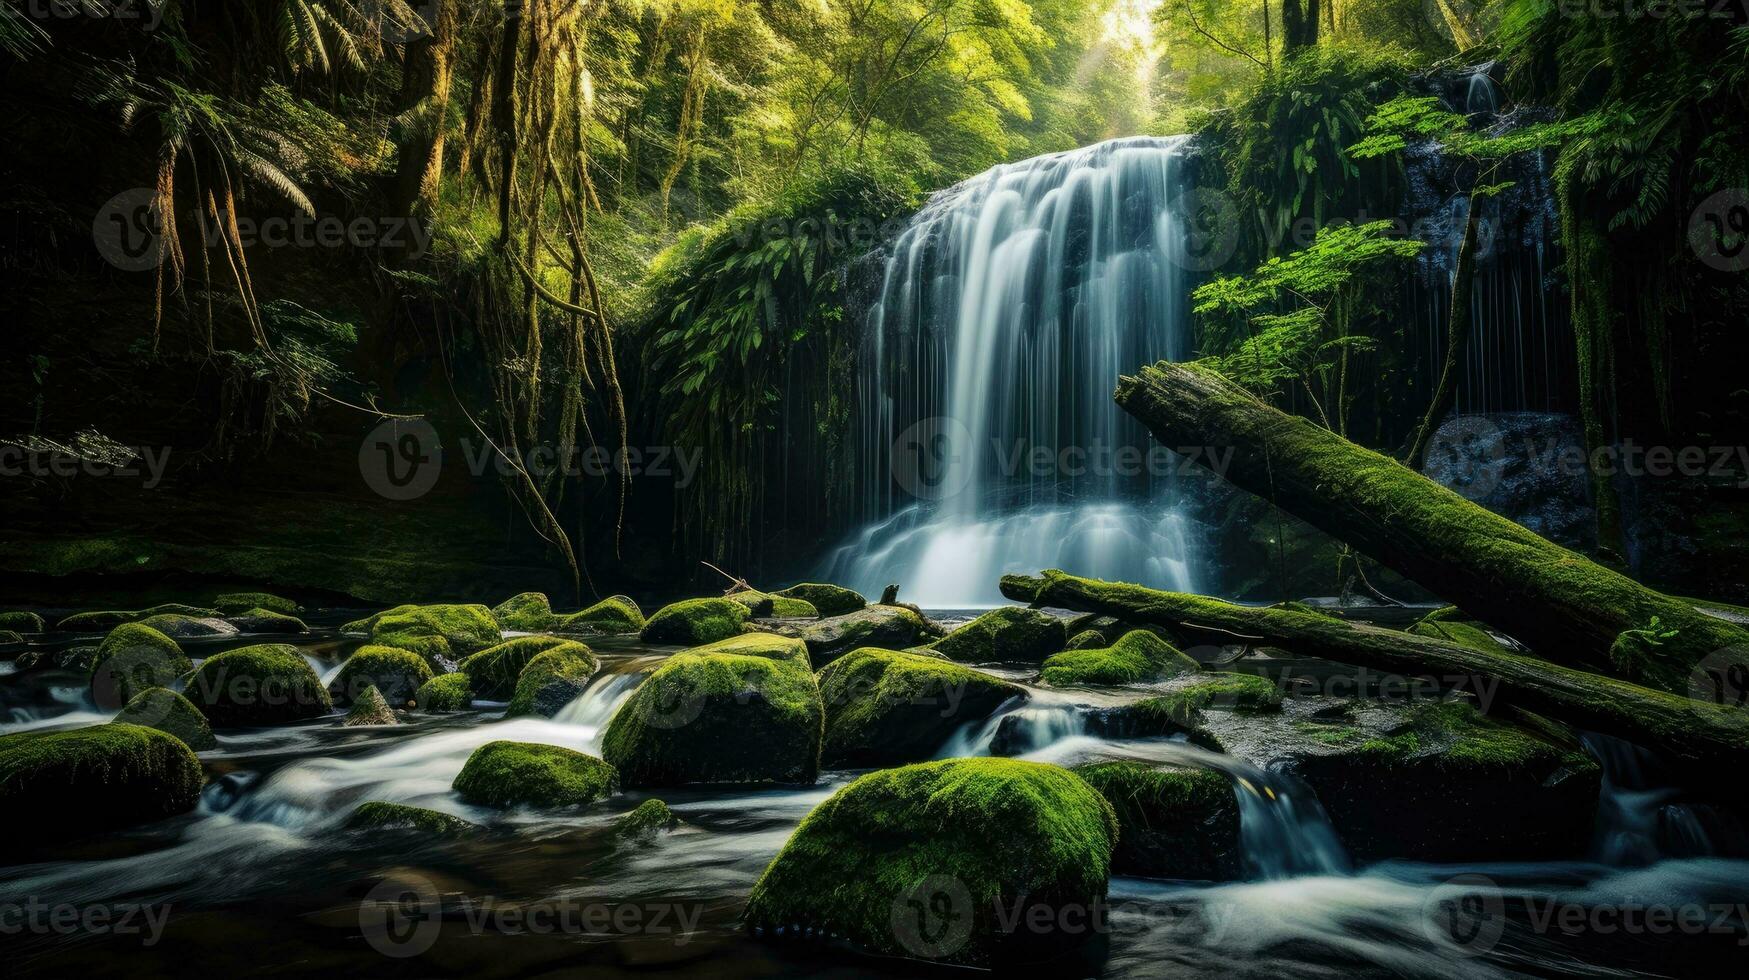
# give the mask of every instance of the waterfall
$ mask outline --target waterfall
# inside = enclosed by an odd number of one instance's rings
[[[1111,393],[1120,374],[1160,358],[1182,358],[1191,348],[1187,306],[1192,249],[1181,200],[1190,189],[1188,137],[1133,137],[1001,166],[937,194],[886,251],[881,287],[868,312],[854,403],[863,528],[827,558],[824,577],[875,595],[891,581],[933,607],[972,607],[1000,602],[996,581],[1002,573],[1061,566],[1102,578],[1189,590],[1189,543],[1172,487],[1176,459],[1151,448],[1145,430],[1116,407]]]

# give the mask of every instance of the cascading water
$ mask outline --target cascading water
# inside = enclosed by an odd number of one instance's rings
[[[824,577],[875,595],[890,581],[939,607],[994,604],[1001,573],[1062,566],[1103,578],[1189,589],[1189,543],[1170,488],[1173,463],[1162,454],[1147,457],[1147,432],[1118,409],[1110,395],[1120,374],[1155,360],[1188,353],[1188,232],[1179,203],[1189,188],[1188,137],[1136,137],[1000,166],[936,195],[887,252],[884,279],[867,324],[856,400],[865,528],[831,556]]]

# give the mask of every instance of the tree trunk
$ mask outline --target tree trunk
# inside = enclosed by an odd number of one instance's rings
[[[499,244],[507,246],[513,233],[512,210],[513,190],[517,174],[518,133],[515,106],[515,94],[517,86],[519,43],[522,17],[519,0],[508,0],[504,8],[505,23],[498,51],[498,59],[493,78],[493,96],[492,117],[499,157],[498,215],[500,220]]]
[[[1470,306],[1473,290],[1475,261],[1474,252],[1478,229],[1477,200],[1472,196],[1469,201],[1465,232],[1460,247],[1454,272],[1448,317],[1447,348],[1439,382],[1422,421],[1404,458],[1406,466],[1417,471],[1421,469],[1427,447],[1432,435],[1455,400],[1458,373],[1470,330]]]
[[[1729,647],[1749,644],[1749,631],[1697,611],[1690,603],[1660,594],[1491,512],[1390,459],[1261,402],[1209,368],[1163,362],[1120,380],[1116,396],[1121,407],[1144,422],[1161,442],[1372,557],[1529,646],[1545,658],[1597,670],[1670,692],[1688,692],[1697,663]],[[1677,631],[1655,643],[1623,632],[1647,628],[1656,617],[1660,631]]]
[[[1717,786],[1720,773],[1733,772],[1749,758],[1749,714],[1741,707],[1720,706],[1513,654],[1486,652],[1460,644],[1294,610],[1248,607],[1209,598],[1081,578],[1048,570],[1038,577],[1011,575],[1001,578],[1002,594],[1015,601],[1115,617],[1128,624],[1166,627],[1176,634],[1215,643],[1231,643],[1237,638],[1331,661],[1360,665],[1411,677],[1462,678],[1481,676],[1498,681],[1496,695],[1518,707],[1554,717],[1588,730],[1613,735],[1658,752],[1699,785]]]
[[[395,216],[413,216],[420,205],[433,203],[442,176],[445,138],[444,123],[447,115],[452,85],[456,13],[454,1],[437,3],[430,34],[408,44],[404,59],[401,110],[411,116],[398,149],[398,161],[391,192],[390,208]]]

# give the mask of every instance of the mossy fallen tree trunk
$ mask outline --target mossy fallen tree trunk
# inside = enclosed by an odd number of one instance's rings
[[[1656,751],[1697,785],[1713,786],[1731,766],[1749,764],[1749,713],[1518,655],[1485,652],[1456,643],[1295,610],[1248,607],[1204,597],[1082,578],[1053,570],[1038,576],[1011,575],[1001,578],[1002,594],[1015,601],[1115,617],[1127,624],[1164,627],[1185,638],[1216,643],[1251,642],[1342,663],[1360,665],[1407,677],[1432,677],[1446,681],[1477,676],[1494,679],[1493,694],[1511,705],[1565,721],[1582,729],[1612,735]]]
[[[1121,379],[1115,396],[1121,407],[1145,423],[1159,441],[1204,463],[1224,461],[1217,474],[1347,543],[1522,642],[1546,659],[1606,673],[1670,692],[1689,693],[1698,663],[1726,648],[1749,646],[1749,630],[1698,611],[1691,603],[1656,592],[1489,511],[1391,459],[1358,446],[1329,431],[1268,406],[1207,367],[1163,362]],[[1642,633],[1655,619],[1669,636],[1650,644]]]

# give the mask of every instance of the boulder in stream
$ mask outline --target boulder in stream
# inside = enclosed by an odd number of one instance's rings
[[[773,593],[773,596],[802,600],[811,604],[821,616],[835,616],[857,611],[866,607],[868,603],[865,597],[855,591],[832,584],[810,583],[801,583]]]
[[[616,835],[641,844],[653,843],[660,834],[673,831],[680,825],[679,819],[661,799],[649,799],[613,823],[613,828]]]
[[[507,717],[534,715],[550,718],[583,693],[599,664],[586,646],[579,644],[567,644],[538,654],[521,670],[506,713]]]
[[[245,592],[219,595],[213,601],[212,606],[226,617],[233,617],[247,614],[254,610],[263,610],[287,616],[293,616],[302,611],[302,607],[294,601],[272,594],[260,592]]]
[[[819,610],[807,600],[749,590],[731,594],[727,598],[746,606],[752,616],[760,618],[815,619],[820,616]]]
[[[31,851],[45,841],[62,840],[151,821],[189,811],[197,804],[205,776],[193,752],[183,741],[167,733],[138,725],[109,723],[70,731],[17,733],[0,737],[0,808],[10,815],[9,822],[17,831],[0,842],[0,853]]]
[[[193,616],[177,613],[161,613],[138,620],[137,624],[152,628],[176,640],[201,639],[238,635],[239,629],[221,618]]]
[[[1037,663],[1063,649],[1067,639],[1063,620],[1046,613],[1016,605],[994,609],[955,629],[932,645],[932,649],[955,661],[976,663],[1003,662]]]
[[[427,808],[391,802],[371,801],[360,804],[351,814],[345,826],[349,830],[370,830],[415,831],[428,836],[446,837],[459,835],[479,830],[479,826],[456,816]]]
[[[542,592],[525,592],[507,599],[490,611],[502,629],[523,632],[539,632],[552,629],[561,619],[551,610],[549,598]]]
[[[342,727],[388,726],[399,724],[393,709],[375,685],[366,686],[353,700],[351,708],[340,722]]]
[[[844,654],[860,648],[905,649],[915,646],[931,635],[930,627],[917,612],[901,606],[874,604],[861,610],[804,624],[778,627],[778,634],[800,638],[806,644],[813,667],[819,669]]]
[[[41,633],[46,631],[46,625],[41,616],[33,612],[23,611],[0,612],[0,631],[9,631],[15,633]]]
[[[1231,782],[1224,774],[1210,770],[1156,765],[1132,761],[1112,761],[1079,766],[1073,770],[1110,802],[1116,813],[1120,831],[1111,869],[1119,874],[1166,878],[1223,881],[1239,877],[1242,866],[1239,810]]]
[[[413,700],[415,710],[436,713],[463,711],[471,707],[473,699],[471,678],[464,672],[458,671],[434,678],[423,685],[416,691]]]
[[[1044,661],[1040,676],[1041,682],[1053,686],[1088,686],[1138,684],[1200,672],[1199,664],[1150,631],[1135,630],[1127,633],[1109,647],[1081,649],[1056,653]]]
[[[625,595],[612,595],[579,612],[561,616],[553,627],[554,631],[564,633],[607,634],[619,635],[638,633],[647,624],[644,615],[635,601]]]
[[[216,655],[203,661],[188,683],[184,693],[215,728],[269,726],[291,723],[326,714],[332,710],[332,700],[315,672],[294,647],[277,643],[245,647]]]
[[[435,605],[401,605],[344,625],[341,631],[367,633],[374,643],[409,650],[422,656],[435,668],[491,646],[501,639],[500,627],[487,607],[476,604],[439,604]]]
[[[751,614],[746,606],[726,598],[696,598],[673,603],[663,607],[650,617],[641,630],[641,637],[646,643],[694,646],[718,641],[741,633]]]
[[[346,660],[328,687],[328,693],[335,704],[343,706],[351,704],[368,690],[374,690],[391,705],[402,706],[412,701],[416,692],[434,676],[427,662],[416,653],[392,647],[370,644],[359,648]]]
[[[90,670],[92,698],[99,707],[112,710],[122,707],[138,693],[152,687],[167,686],[193,669],[193,664],[173,639],[151,627],[134,622],[114,628],[99,646]]]
[[[161,731],[176,737],[197,752],[217,748],[217,741],[205,716],[186,698],[164,687],[151,687],[134,696],[113,719],[114,723],[136,725]]]
[[[474,697],[486,700],[506,700],[513,695],[522,672],[538,655],[555,650],[563,650],[588,662],[593,673],[597,661],[589,647],[576,641],[552,636],[528,636],[514,638],[492,646],[465,659],[457,669],[469,677]]]
[[[895,765],[932,758],[961,726],[986,719],[1007,700],[1026,697],[1022,687],[938,657],[865,647],[840,657],[819,671],[818,680],[826,714],[823,760],[825,765],[857,768]]]
[[[302,620],[294,616],[277,612],[263,608],[253,608],[240,614],[228,616],[227,622],[244,635],[269,634],[299,634],[309,632],[309,627]]]
[[[619,781],[614,767],[602,760],[571,749],[551,745],[495,740],[474,751],[452,784],[465,803],[498,808],[525,806],[551,808],[582,806],[612,794]]]

